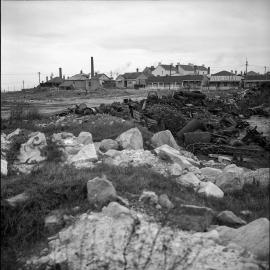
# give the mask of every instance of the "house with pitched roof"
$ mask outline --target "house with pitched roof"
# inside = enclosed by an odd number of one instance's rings
[[[223,90],[236,89],[241,87],[241,83],[243,79],[243,77],[239,75],[234,74],[234,73],[223,70],[223,71],[216,73],[211,75],[209,83],[209,89],[212,90]]]
[[[70,89],[76,89],[89,90],[91,86],[91,83],[89,78],[89,74],[84,74],[81,69],[80,73],[73,76],[67,78],[59,87],[61,89],[69,90]]]
[[[121,75],[119,75],[116,79],[116,87],[121,88],[130,88],[145,87],[146,83],[146,79],[149,77],[142,72],[138,72],[138,70],[137,68],[137,72],[125,73]]]
[[[99,81],[101,86],[102,85],[104,85],[102,84],[106,81],[110,81],[111,80],[106,74],[102,73],[100,74],[96,73],[95,75],[95,79],[96,77]]]
[[[160,76],[173,75],[177,73],[177,69],[173,65],[161,64],[161,63],[152,71],[152,75],[155,76]]]

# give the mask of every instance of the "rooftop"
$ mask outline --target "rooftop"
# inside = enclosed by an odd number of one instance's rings
[[[179,66],[186,71],[194,71],[195,65],[184,65],[180,64]],[[197,66],[197,70],[203,71],[207,71],[207,68],[203,66]]]
[[[221,71],[217,73],[211,75],[211,77],[214,76],[235,76],[233,75],[237,76],[235,74],[224,70],[222,71]]]
[[[84,80],[89,79],[89,75],[88,74],[80,73],[78,74],[77,74],[67,79],[68,80],[75,80],[73,81],[78,80]]]

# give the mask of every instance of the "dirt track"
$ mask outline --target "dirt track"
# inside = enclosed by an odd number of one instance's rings
[[[135,92],[134,90],[128,94],[125,90],[122,95],[118,92],[116,96],[112,96],[112,94],[100,96],[96,95],[92,96],[88,95],[86,96],[82,95],[78,97],[79,96],[67,97],[56,97],[48,98],[42,97],[31,99],[31,96],[29,95],[25,98],[16,95],[4,97],[1,103],[1,117],[6,118],[9,116],[10,110],[17,102],[25,102],[32,105],[37,107],[42,114],[49,114],[61,111],[75,104],[79,104],[84,103],[89,107],[94,107],[98,106],[103,103],[108,104],[114,102],[122,102],[126,98],[130,98],[134,100],[139,100],[144,98],[148,95],[146,91],[142,92],[142,91]]]

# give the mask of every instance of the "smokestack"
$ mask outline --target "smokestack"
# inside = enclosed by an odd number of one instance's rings
[[[237,75],[237,71],[235,69],[235,75]]]
[[[46,76],[46,82],[48,82],[48,76]]]
[[[208,75],[210,75],[210,67],[208,67],[207,72]]]
[[[94,61],[92,56],[91,58],[91,78],[95,77],[94,76]]]
[[[62,80],[62,68],[60,66],[59,71],[59,76]]]

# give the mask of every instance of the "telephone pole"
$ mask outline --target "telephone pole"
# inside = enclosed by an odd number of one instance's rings
[[[247,73],[248,62],[246,58],[246,65],[245,63],[246,67],[246,75]]]
[[[169,91],[170,89],[171,74],[172,64],[170,64],[170,70],[169,83]]]
[[[39,86],[40,84],[40,74],[42,73],[38,72],[39,80]]]

